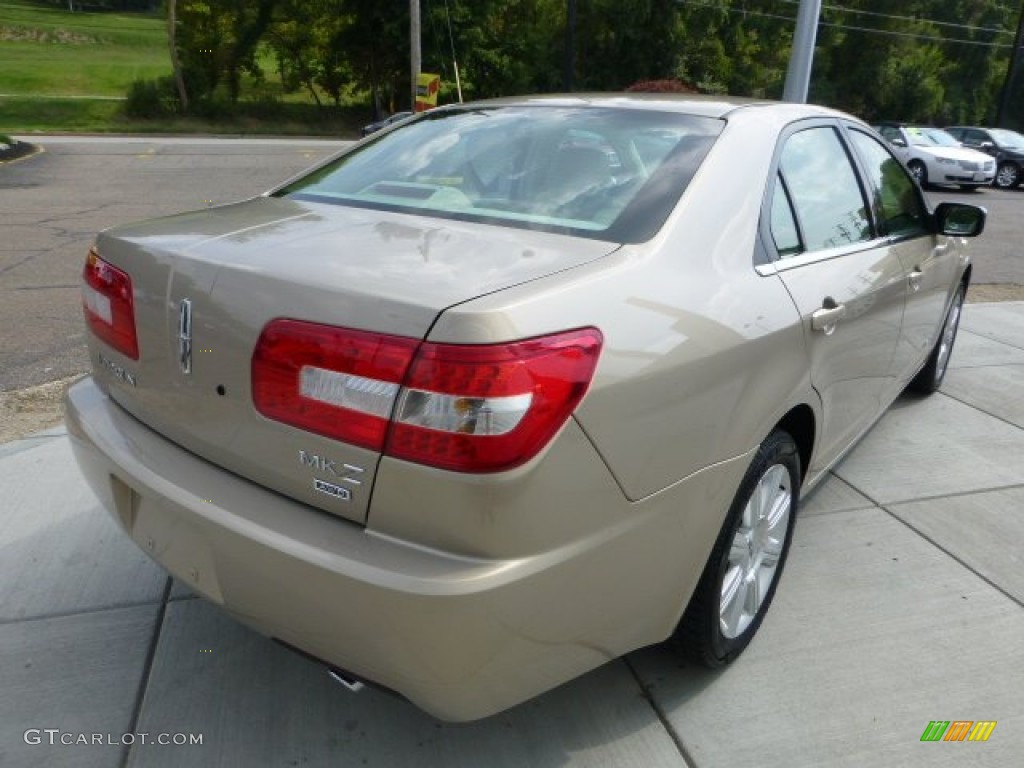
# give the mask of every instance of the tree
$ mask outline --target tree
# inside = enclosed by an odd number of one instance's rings
[[[1015,0],[848,0],[823,6],[810,88],[810,100],[841,108],[868,119],[891,118],[945,122],[991,121],[1019,10]],[[273,50],[285,90],[305,90],[318,105],[328,99],[337,105],[347,93],[364,94],[377,111],[408,108],[409,8],[405,0],[178,0],[177,46],[182,80],[192,100],[220,92],[237,101],[245,74],[262,77],[257,54],[262,45]],[[580,90],[616,90],[638,81],[675,79],[696,84],[699,90],[762,98],[781,98],[795,24],[795,0],[712,0],[682,3],[677,0],[576,0],[573,83]],[[423,68],[453,82],[452,47],[457,48],[467,97],[474,98],[561,90],[570,0],[422,0]]]
[[[184,77],[189,89],[196,95],[211,96],[223,82],[231,102],[237,101],[240,95],[242,74],[248,73],[257,77],[262,75],[255,54],[272,20],[276,0],[183,0],[179,5],[181,23],[178,34]]]
[[[187,110],[189,105],[187,91],[177,45],[177,0],[168,0],[168,44],[173,76],[180,103],[183,110]]]

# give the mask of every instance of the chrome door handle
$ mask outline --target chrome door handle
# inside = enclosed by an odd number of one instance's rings
[[[829,297],[823,303],[823,307],[815,312],[811,315],[811,326],[813,331],[820,331],[827,335],[831,335],[834,331],[839,321],[845,318],[847,310],[845,304],[838,304]]]
[[[916,267],[915,269],[909,273],[908,278],[909,284],[912,290],[916,292],[921,289],[921,283],[924,273],[923,271]]]

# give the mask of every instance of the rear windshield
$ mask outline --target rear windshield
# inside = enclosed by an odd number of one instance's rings
[[[497,224],[506,226],[553,231],[617,242],[639,242],[650,238],[661,226],[725,124],[721,120],[665,112],[587,107],[530,106],[438,110],[354,149],[275,193],[289,198]]]

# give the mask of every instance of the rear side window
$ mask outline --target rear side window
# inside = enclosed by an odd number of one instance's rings
[[[780,168],[802,237],[804,249],[808,251],[827,249],[870,240],[873,236],[868,210],[855,170],[835,128],[826,126],[807,129],[791,135],[784,144]],[[783,217],[773,209],[782,202],[776,193],[772,211],[773,233],[778,245],[779,237],[774,231],[775,222]]]
[[[897,140],[903,140],[900,132],[897,128],[890,126],[881,126],[877,128],[879,132],[888,142],[893,142]]]
[[[359,147],[275,193],[280,196],[348,206],[418,213],[422,215],[553,231],[618,242],[640,242],[653,236],[664,222],[724,126],[722,120],[659,111],[537,105],[531,106],[436,110]]]
[[[773,196],[771,212],[771,234],[779,256],[784,257],[800,253],[803,249],[792,207],[785,189],[784,182],[780,174],[776,180]]]
[[[918,196],[916,186],[902,166],[877,139],[853,128],[849,133],[856,151],[861,158],[867,174],[872,183],[875,205],[885,234],[900,236],[919,236],[927,231],[926,212]]]

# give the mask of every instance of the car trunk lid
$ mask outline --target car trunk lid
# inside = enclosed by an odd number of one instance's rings
[[[253,351],[264,327],[274,319],[284,318],[422,340],[442,311],[464,301],[594,260],[617,248],[615,244],[551,234],[273,198],[259,198],[245,203],[118,228],[101,234],[96,243],[101,257],[131,275],[140,352],[138,361],[127,359],[94,338],[89,341],[97,375],[117,402],[145,423],[192,452],[253,481],[347,519],[363,523],[379,453],[265,418],[253,405],[251,372]],[[195,489],[213,500],[217,489]]]

